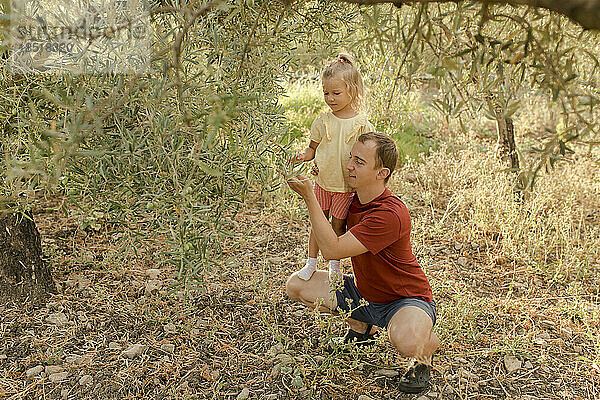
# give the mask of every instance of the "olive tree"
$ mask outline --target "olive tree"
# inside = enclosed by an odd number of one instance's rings
[[[132,248],[137,237],[158,237],[169,242],[164,260],[174,266],[183,282],[189,277],[202,280],[203,272],[218,263],[224,238],[233,234],[227,222],[251,192],[274,190],[281,181],[281,173],[289,172],[290,140],[278,103],[282,78],[300,62],[294,51],[301,46],[308,50],[327,47],[315,44],[320,40],[337,40],[331,23],[319,21],[321,15],[341,16],[346,6],[334,4],[291,4],[287,2],[163,1],[147,9],[153,25],[152,50],[148,69],[131,74],[98,72],[82,74],[43,74],[10,70],[5,59],[2,69],[0,112],[3,162],[1,191],[3,219],[32,205],[40,196],[56,193],[66,196],[84,216],[82,228],[109,223],[127,232]],[[32,279],[32,274],[16,273],[0,265],[12,278],[0,277],[9,285]],[[306,27],[317,24],[322,32],[318,40]],[[23,253],[2,248],[18,261]],[[302,55],[303,60],[320,58],[320,54]],[[16,223],[12,231],[26,228]],[[19,217],[10,221],[26,221]]]
[[[416,87],[427,88],[430,103],[450,119],[455,119],[462,126],[468,116],[485,115],[497,124],[499,154],[507,160],[507,167],[519,173],[518,186],[523,189],[533,185],[540,170],[550,167],[573,151],[571,146],[592,145],[598,141],[597,107],[598,101],[598,32],[586,30],[563,16],[547,10],[512,6],[513,2],[477,2],[444,4],[424,1],[400,8],[390,5],[381,5],[362,9],[366,30],[370,35],[362,38],[357,44],[364,49],[363,53],[378,57],[379,109],[389,110],[396,94]],[[533,92],[542,95],[560,113],[561,122],[548,129],[533,146],[519,148],[515,146],[512,116],[521,110],[521,102]],[[526,127],[514,126],[518,130]]]

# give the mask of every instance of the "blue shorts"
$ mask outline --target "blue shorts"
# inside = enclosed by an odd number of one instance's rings
[[[336,296],[338,308],[347,312],[352,310],[350,317],[356,320],[381,327],[387,328],[390,321],[397,311],[406,306],[415,306],[421,309],[427,313],[435,326],[437,314],[437,307],[433,300],[429,303],[417,297],[409,297],[403,298],[387,303],[379,303],[369,302],[361,296],[355,284],[353,275],[344,275],[344,288],[336,291]],[[366,302],[367,304],[361,306],[361,302]],[[351,304],[348,304],[348,298]]]

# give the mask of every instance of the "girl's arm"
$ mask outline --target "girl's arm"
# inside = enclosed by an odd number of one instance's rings
[[[303,154],[299,155],[301,157],[297,157],[300,159],[305,162],[314,159],[316,150],[319,144],[320,143],[311,140],[308,147],[305,150]]]

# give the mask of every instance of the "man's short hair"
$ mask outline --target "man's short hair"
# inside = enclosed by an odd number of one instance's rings
[[[383,167],[389,169],[390,173],[384,182],[387,183],[392,173],[395,169],[398,158],[398,150],[395,142],[389,135],[378,132],[369,132],[360,135],[357,140],[363,144],[368,141],[374,141],[376,144],[376,162],[375,167],[378,168]]]

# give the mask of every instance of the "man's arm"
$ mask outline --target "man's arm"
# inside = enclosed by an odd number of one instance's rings
[[[308,210],[313,233],[322,254],[325,259],[340,259],[355,256],[369,251],[350,231],[339,237],[336,234],[320,207],[309,180],[301,175],[288,180],[287,183],[293,190],[300,194],[306,203]]]

